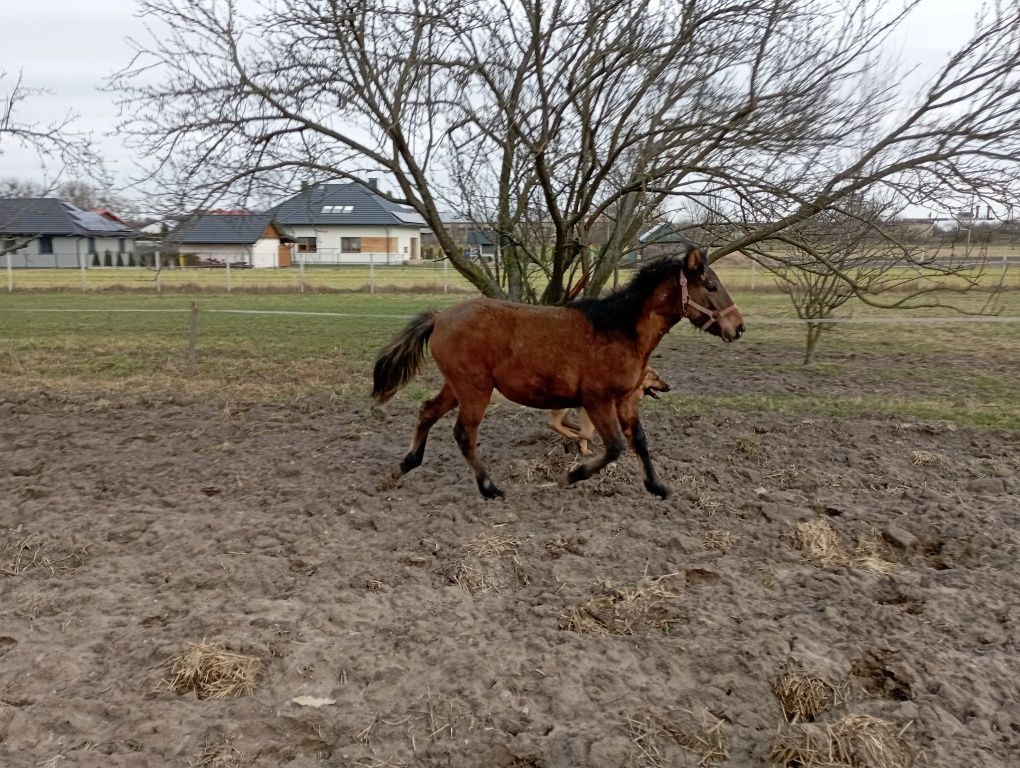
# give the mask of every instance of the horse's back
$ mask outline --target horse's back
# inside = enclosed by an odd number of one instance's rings
[[[533,407],[563,407],[580,404],[583,383],[598,362],[595,356],[598,348],[591,328],[581,312],[571,308],[527,305],[479,297],[457,305],[438,314],[431,342],[432,355],[442,373],[455,389],[471,386],[496,389],[513,401]]]

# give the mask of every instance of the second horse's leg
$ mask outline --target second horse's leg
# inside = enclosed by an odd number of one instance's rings
[[[555,432],[571,440],[577,440],[579,436],[578,432],[564,425],[564,419],[567,413],[567,409],[551,410],[547,425]]]
[[[478,427],[484,416],[491,392],[466,394],[460,397],[460,408],[454,430],[455,439],[469,465],[474,471],[479,491],[487,500],[505,496],[503,492],[494,484],[489,476],[486,467],[477,456],[477,437]]]

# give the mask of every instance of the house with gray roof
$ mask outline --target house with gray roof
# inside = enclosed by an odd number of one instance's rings
[[[355,182],[322,184],[306,189],[275,207],[272,212],[278,221],[296,237],[296,258],[307,264],[400,264],[421,259],[421,232],[426,226],[421,216],[410,208],[392,202],[377,193],[375,179],[365,184]]]
[[[85,267],[103,264],[127,266],[133,260],[134,242],[141,234],[114,216],[88,211],[56,198],[2,198],[0,202],[0,252],[9,256],[12,268],[66,268]]]
[[[200,264],[242,266],[258,268],[278,268],[291,266],[294,237],[278,220],[272,212],[260,213],[214,213],[195,216],[185,221],[166,237],[166,242],[187,261]]]

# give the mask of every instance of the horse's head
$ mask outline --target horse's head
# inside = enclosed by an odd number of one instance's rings
[[[730,342],[740,337],[744,331],[743,319],[737,306],[720,282],[715,272],[707,264],[707,252],[692,245],[684,257],[680,275],[682,312],[696,328],[720,337],[724,342]]]

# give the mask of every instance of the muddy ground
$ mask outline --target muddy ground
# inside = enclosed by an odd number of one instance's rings
[[[1020,485],[1017,434],[898,420],[803,418],[718,412],[689,416],[658,406],[644,416],[655,461],[675,495],[663,502],[644,492],[630,457],[597,480],[563,491],[553,480],[573,459],[543,426],[542,415],[509,405],[496,406],[482,428],[482,449],[508,498],[484,503],[453,442],[449,416],[436,426],[423,467],[394,484],[389,473],[404,451],[416,409],[400,401],[381,414],[364,405],[318,403],[236,409],[182,401],[120,403],[35,397],[9,397],[0,411],[0,766],[494,766],[752,766],[813,739],[816,746],[848,723],[871,723],[873,742],[888,738],[885,751],[869,758],[858,742],[853,765],[1008,766],[1020,756]],[[170,690],[170,661],[202,641],[254,658],[249,692],[222,701]],[[781,701],[782,690],[814,690],[814,695]]]

